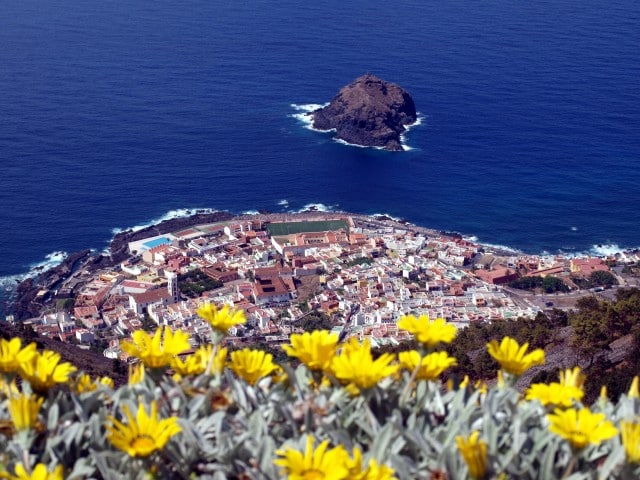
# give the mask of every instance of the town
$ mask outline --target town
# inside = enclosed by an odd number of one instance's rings
[[[631,285],[613,265],[640,265],[640,255],[630,252],[607,258],[592,257],[568,258],[556,255],[537,256],[490,248],[457,236],[423,228],[385,217],[317,212],[310,214],[240,216],[230,221],[192,226],[181,230],[128,243],[129,259],[111,268],[91,272],[82,268],[72,273],[55,292],[56,308],[28,321],[37,334],[101,351],[107,358],[127,360],[127,356],[120,348],[120,340],[135,331],[164,325],[189,332],[194,346],[209,341],[209,326],[195,314],[198,307],[208,302],[243,310],[248,323],[230,330],[227,342],[234,345],[262,344],[275,348],[288,341],[289,334],[317,328],[333,329],[343,337],[369,338],[373,346],[396,345],[409,337],[395,325],[400,317],[407,314],[444,318],[461,329],[473,322],[491,322],[526,317],[531,319],[546,308],[570,308],[578,297],[602,291],[614,284]],[[507,286],[530,279],[554,279],[536,292]],[[606,286],[592,287],[591,280],[604,276],[593,272],[605,272]]]

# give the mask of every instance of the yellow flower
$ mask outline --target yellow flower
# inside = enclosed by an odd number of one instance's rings
[[[273,383],[282,383],[287,382],[289,378],[287,373],[286,372],[282,367],[278,366],[277,367],[272,373],[271,376]]]
[[[230,310],[229,306],[225,305],[222,309],[218,310],[216,306],[210,303],[207,303],[197,309],[197,314],[211,325],[211,327],[220,332],[225,333],[232,327],[247,322],[243,310]]]
[[[205,372],[211,361],[210,373],[221,373],[225,366],[227,354],[227,348],[219,348],[213,357],[213,345],[201,345],[195,352],[184,359],[175,356],[172,361],[171,366],[179,377],[194,375],[199,375]]]
[[[114,381],[111,377],[107,376],[103,376],[96,382],[111,389],[113,389],[115,384],[114,385]]]
[[[260,350],[253,350],[246,348],[231,353],[231,361],[228,367],[248,383],[254,385],[259,380],[277,370],[278,365],[274,364],[272,355]]]
[[[395,473],[393,469],[384,464],[380,465],[375,459],[371,459],[365,468],[362,463],[362,453],[359,448],[355,447],[354,449],[352,458],[347,460],[346,465],[349,471],[349,476],[347,477],[351,480],[397,480],[393,475]]]
[[[454,325],[447,322],[441,318],[431,321],[427,315],[422,315],[418,318],[412,315],[408,315],[400,318],[397,324],[398,328],[407,331],[415,336],[416,340],[428,348],[432,348],[441,343],[451,343],[456,336],[457,330]]]
[[[32,342],[22,349],[21,338],[14,338],[10,340],[0,339],[0,373],[15,373],[19,372],[21,364],[28,362],[36,355],[36,344]]]
[[[573,386],[568,386],[555,382],[547,385],[543,383],[533,384],[529,387],[526,393],[526,400],[538,400],[544,405],[555,405],[565,407],[571,407],[574,401],[579,401],[584,395],[583,391]]]
[[[129,366],[128,385],[134,385],[143,381],[145,377],[145,369],[143,364],[139,363]]]
[[[19,395],[20,391],[16,383],[15,379],[11,380],[10,382],[6,380],[4,376],[0,374],[0,397],[3,396],[8,397],[12,395]]]
[[[624,447],[628,463],[640,463],[640,423],[622,421],[620,422],[621,430],[622,443]]]
[[[125,452],[132,457],[145,457],[164,447],[172,437],[181,431],[177,417],[171,417],[160,420],[158,416],[156,401],[151,401],[151,413],[147,415],[144,405],[139,404],[135,419],[127,406],[123,406],[123,410],[128,420],[128,424],[123,424],[112,416],[107,417],[111,423],[106,426],[108,440],[117,448]]]
[[[10,415],[16,430],[25,430],[34,428],[37,423],[37,419],[39,411],[44,399],[35,395],[30,395],[23,394],[10,397],[8,401],[8,407]]]
[[[276,450],[276,454],[281,458],[274,460],[274,464],[282,468],[281,475],[286,475],[289,480],[340,480],[349,478],[349,471],[346,465],[348,459],[348,455],[345,449],[340,445],[331,449],[328,449],[329,440],[323,441],[315,450],[313,449],[314,439],[312,436],[307,436],[306,449],[304,453],[295,449],[289,448]]]
[[[581,371],[580,367],[577,366],[572,369],[565,369],[559,373],[560,380],[560,384],[567,386],[571,386],[582,390],[586,377]]]
[[[53,471],[49,472],[45,464],[38,463],[29,474],[22,464],[17,464],[15,468],[15,475],[10,475],[5,478],[12,480],[63,480],[63,465],[57,465]]]
[[[486,474],[487,443],[479,438],[480,431],[475,431],[468,437],[456,436],[456,440],[457,446],[469,470],[469,475],[475,480],[484,478]]]
[[[639,382],[639,378],[638,376],[634,376],[631,385],[627,394],[629,398],[640,398]]]
[[[61,354],[48,350],[44,350],[41,354],[37,354],[29,361],[22,363],[20,367],[20,374],[24,380],[28,381],[35,392],[44,392],[55,385],[67,383],[71,374],[77,370],[74,366],[67,362],[60,363]]]
[[[336,353],[338,340],[338,335],[324,330],[317,330],[310,333],[296,334],[291,335],[290,339],[291,345],[283,345],[283,349],[289,356],[298,358],[308,368],[312,370],[326,370],[330,365],[332,360]]]
[[[344,384],[348,384],[351,392],[355,393],[360,390],[372,388],[377,385],[379,381],[396,373],[398,369],[398,365],[389,365],[395,359],[394,355],[386,353],[374,360],[371,353],[371,346],[367,339],[361,346],[356,338],[352,338],[340,354],[334,358],[331,365],[331,369],[336,378]]]
[[[76,393],[80,394],[94,391],[101,385],[111,388],[115,387],[114,386],[114,382],[110,377],[104,376],[98,379],[92,379],[88,374],[82,373],[76,380],[75,385],[75,389]]]
[[[608,399],[608,390],[606,385],[602,385],[600,391],[599,399],[606,402]]]
[[[138,330],[133,333],[131,340],[124,340],[121,344],[122,350],[132,356],[139,358],[146,367],[153,368],[161,368],[169,365],[174,357],[190,348],[188,333],[179,330],[174,333],[169,327],[160,327],[156,331],[152,338],[146,331]]]
[[[578,410],[572,408],[567,410],[555,409],[553,414],[546,415],[550,423],[550,431],[569,441],[572,446],[577,449],[584,448],[587,444],[592,444],[596,445],[615,436],[618,432],[614,425],[606,419],[605,414],[601,413],[593,413],[587,408],[583,408]]]
[[[560,381],[548,384],[532,384],[528,389],[526,393],[526,400],[532,400],[537,399],[544,405],[553,405],[565,407],[571,407],[574,401],[580,401],[584,395],[582,388],[586,377],[581,372],[580,367],[575,367],[572,369],[565,369],[559,373]]]
[[[434,380],[438,379],[442,372],[451,366],[457,365],[457,361],[454,357],[450,357],[447,352],[436,352],[429,354],[422,358],[419,352],[413,350],[411,351],[401,352],[398,356],[401,366],[410,372],[412,372],[418,367],[416,379],[421,380]]]
[[[530,368],[536,365],[542,365],[545,360],[544,350],[537,349],[525,355],[528,348],[528,342],[521,346],[513,339],[509,337],[504,337],[499,346],[496,340],[493,340],[487,344],[487,348],[490,355],[499,362],[501,366],[506,372],[519,376]]]
[[[75,389],[78,394],[94,391],[97,387],[97,386],[88,374],[82,373],[76,380]]]

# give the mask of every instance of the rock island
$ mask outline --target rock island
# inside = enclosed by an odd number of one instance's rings
[[[396,84],[389,83],[369,73],[360,77],[340,90],[328,105],[311,113],[314,128],[327,131],[335,130],[337,138],[356,145],[380,148],[391,151],[402,151],[401,134],[406,130],[406,126],[416,122],[417,116],[414,101],[408,93]]]

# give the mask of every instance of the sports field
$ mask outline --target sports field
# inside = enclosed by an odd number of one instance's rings
[[[349,233],[349,228],[347,220],[327,220],[325,221],[309,221],[295,222],[273,223],[268,224],[266,228],[271,236],[280,236],[298,233],[328,231],[344,229]]]

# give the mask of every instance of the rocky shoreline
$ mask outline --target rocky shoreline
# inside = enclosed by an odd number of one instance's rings
[[[72,253],[65,258],[59,265],[41,273],[37,277],[28,278],[19,283],[17,287],[11,310],[16,320],[24,320],[41,315],[54,298],[56,288],[76,271],[84,269],[90,272],[100,269],[114,266],[122,262],[131,256],[128,250],[128,242],[163,234],[188,228],[194,225],[231,220],[237,216],[227,212],[222,211],[210,213],[197,213],[191,216],[172,219],[136,231],[128,230],[116,234],[110,243],[109,249],[110,255],[98,254],[91,250],[87,249]]]

